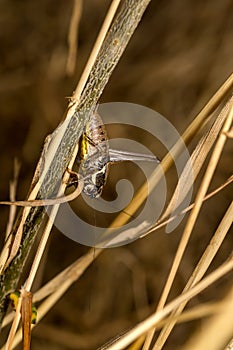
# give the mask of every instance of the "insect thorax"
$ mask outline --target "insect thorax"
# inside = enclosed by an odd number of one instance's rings
[[[94,198],[98,198],[101,194],[107,178],[109,157],[109,149],[107,135],[106,130],[101,119],[98,115],[94,115],[91,120],[87,125],[81,139],[80,144],[80,164],[79,171],[80,175],[84,178],[84,185],[83,192],[90,196]]]

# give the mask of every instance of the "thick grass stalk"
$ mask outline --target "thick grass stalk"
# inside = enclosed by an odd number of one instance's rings
[[[39,161],[39,174],[43,173],[43,179],[37,199],[44,198],[49,198],[55,195],[60,184],[64,173],[68,165],[86,123],[95,109],[101,95],[112,73],[124,51],[144,12],[150,1],[151,0],[126,0],[122,5],[120,10],[114,21],[98,54],[80,98],[79,102],[75,107],[68,110],[68,118],[50,135],[49,142],[46,143]],[[22,240],[18,252],[0,278],[0,325],[5,314],[7,303],[7,296],[11,291],[16,289],[24,265],[38,231],[43,221],[46,211],[44,207],[31,208],[23,225],[22,230]],[[11,234],[14,235],[22,219],[22,214]]]

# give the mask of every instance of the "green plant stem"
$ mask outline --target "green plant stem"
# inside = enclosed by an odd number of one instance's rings
[[[112,73],[124,51],[142,16],[151,0],[126,0],[122,5],[120,10],[113,23],[106,37],[95,62],[74,113],[69,120],[52,158],[48,157],[49,147],[52,141],[56,138],[64,124],[59,126],[50,136],[50,143],[44,147],[39,163],[40,165],[39,169],[44,168],[45,164],[47,168],[46,174],[42,182],[37,199],[53,197],[56,193],[61,181],[63,175],[68,165],[85,125],[91,116],[96,107],[102,93]],[[35,208],[31,208],[23,228],[23,237],[17,254],[8,267],[0,277],[0,323],[1,325],[7,306],[7,295],[12,291],[16,289],[21,273],[36,236],[45,216],[46,210],[43,206]],[[22,217],[20,216],[11,234],[15,235],[18,226]]]

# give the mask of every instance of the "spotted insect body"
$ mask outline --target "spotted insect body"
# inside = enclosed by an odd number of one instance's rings
[[[106,129],[100,116],[96,112],[87,124],[80,140],[79,155],[78,154],[79,162],[79,172],[84,181],[83,192],[93,198],[97,198],[101,196],[108,175],[110,163],[114,163],[124,161],[150,161],[158,163],[159,161],[155,156],[115,150],[109,148],[108,138]]]
[[[90,121],[86,126],[83,134],[80,141],[80,154],[79,152],[80,163],[79,172],[84,179],[84,183],[83,192],[93,198],[97,198],[101,196],[102,191],[107,179],[108,174],[109,160],[110,162],[109,153],[109,148],[107,134],[106,129],[104,125],[100,116],[96,112],[92,117]]]

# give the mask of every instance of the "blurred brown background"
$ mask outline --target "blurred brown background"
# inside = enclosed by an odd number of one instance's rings
[[[84,0],[79,32],[77,64],[74,76],[67,77],[66,64],[68,52],[67,38],[73,5],[73,1],[0,1],[0,143],[1,147],[0,160],[1,168],[0,199],[8,199],[8,180],[12,177],[13,157],[18,157],[22,164],[17,197],[21,199],[26,195],[45,138],[59,123],[67,105],[67,97],[71,96],[111,1]],[[231,0],[210,0],[206,1],[176,0],[167,2],[153,0],[148,8],[141,23],[102,96],[101,102],[122,101],[137,103],[153,108],[169,119],[179,132],[183,132],[194,116],[232,72],[233,41],[233,4]],[[162,231],[125,247],[106,251],[53,309],[34,332],[32,349],[94,349],[112,336],[134,324],[149,314],[158,300],[178,242],[183,224],[171,235],[166,235]],[[216,227],[231,198],[231,193],[228,188],[220,194],[217,201],[213,199],[204,206],[196,232],[176,280],[173,296],[179,293],[200,255],[212,232]],[[87,250],[56,231],[53,236],[43,268],[42,284]],[[177,327],[164,349],[180,349],[195,328],[200,326],[200,322]],[[231,175],[232,147],[229,141],[223,158],[219,166],[215,186]],[[203,300],[211,300],[211,296],[220,297],[230,282],[227,277],[201,298],[197,297],[193,304]],[[223,260],[231,250],[229,242],[225,242],[219,255],[219,262]],[[8,208],[1,208],[1,232],[4,232],[7,220]]]

